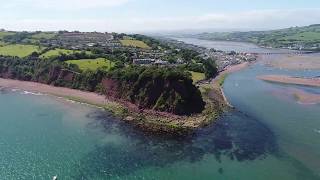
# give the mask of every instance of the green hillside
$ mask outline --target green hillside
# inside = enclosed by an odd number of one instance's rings
[[[236,32],[227,32],[219,33],[221,32],[208,33],[204,33],[193,36],[200,39],[215,40],[240,41],[246,42],[250,42],[255,43],[261,46],[280,48],[298,49],[307,50],[320,51],[320,24],[315,24],[317,25],[313,25],[302,27],[295,27],[277,30],[265,31]]]
[[[97,68],[102,68],[109,69],[114,66],[114,63],[106,59],[102,58],[97,58],[99,59],[88,59],[72,60],[66,61],[66,63],[71,64],[77,65],[81,70],[94,70],[92,71],[99,69]]]

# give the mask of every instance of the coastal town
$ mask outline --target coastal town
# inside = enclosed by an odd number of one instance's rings
[[[146,66],[150,65],[169,66],[175,66],[182,65],[187,63],[184,58],[178,57],[169,63],[168,58],[174,51],[178,52],[182,49],[187,49],[199,52],[201,57],[207,59],[214,59],[218,67],[219,71],[222,71],[228,67],[233,65],[240,64],[244,62],[250,62],[256,60],[256,55],[248,53],[238,53],[233,51],[227,52],[220,51],[213,49],[209,49],[189,44],[179,41],[171,39],[162,40],[162,43],[169,44],[175,48],[171,49],[153,49],[147,46],[144,42],[136,40],[132,37],[121,34],[112,33],[88,32],[76,32],[61,31],[57,32],[50,32],[53,33],[52,38],[40,38],[37,43],[45,47],[50,47],[50,49],[59,48],[84,51],[93,49],[94,48],[98,48],[103,51],[109,53],[117,51],[125,51],[130,54],[128,57],[133,64]],[[141,46],[137,45],[137,42],[143,45]],[[126,42],[131,42],[131,44],[126,44]],[[5,30],[1,31],[5,33]]]
[[[251,53],[247,53],[231,51],[228,52],[214,49],[215,48],[206,48],[192,44],[185,43],[185,42],[173,39],[165,38],[160,38],[160,39],[163,43],[167,43],[169,44],[178,50],[181,50],[178,48],[182,48],[191,50],[199,52],[201,57],[205,58],[206,59],[214,59],[216,64],[217,64],[218,70],[220,72],[225,70],[229,67],[233,65],[236,65],[241,64],[247,62],[252,62],[256,60],[257,58],[257,54]],[[178,63],[184,63],[183,59],[179,59]]]

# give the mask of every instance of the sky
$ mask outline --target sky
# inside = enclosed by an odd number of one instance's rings
[[[39,30],[46,31],[69,30],[112,32],[124,32],[128,33],[151,32],[190,31],[207,31],[256,30],[273,29],[314,24],[320,24],[320,0],[2,0],[0,8],[0,28],[20,31],[25,30],[30,31]]]

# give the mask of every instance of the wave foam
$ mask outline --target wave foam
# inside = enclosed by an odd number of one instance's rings
[[[44,94],[40,93],[36,93],[27,91],[24,91],[20,94],[26,95],[30,95],[41,96]]]

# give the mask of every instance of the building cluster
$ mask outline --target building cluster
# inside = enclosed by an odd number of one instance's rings
[[[180,65],[186,63],[184,62],[186,61],[181,58],[179,58],[175,59],[175,63],[170,63],[167,61],[167,57],[173,52],[170,50],[161,51],[159,50],[151,50],[143,49],[145,50],[141,50],[134,53],[133,52],[133,56],[130,57],[133,59],[133,64],[140,65],[151,65],[170,66],[175,66]]]
[[[41,44],[45,46],[54,47],[60,47],[70,49],[80,50],[85,49],[91,47],[108,47],[113,48],[122,47],[122,45],[119,40],[115,39],[113,34],[109,33],[89,32],[61,32],[57,34],[56,38],[50,39],[45,39],[41,40]]]
[[[118,36],[112,33],[86,32],[59,32],[55,38],[51,39],[45,39],[41,40],[41,44],[48,47],[55,47],[78,50],[84,50],[93,47],[98,47],[101,49],[112,51],[115,50],[124,50],[130,53],[130,58],[134,64],[141,65],[153,65],[172,66],[182,64],[186,62],[182,59],[175,60],[175,64],[171,64],[166,60],[169,55],[173,52],[170,51],[180,51],[180,49],[187,49],[199,52],[203,58],[210,58],[215,59],[217,64],[220,71],[231,65],[238,64],[248,61],[252,61],[256,59],[254,54],[217,51],[213,49],[209,49],[202,47],[189,44],[176,40],[170,39],[160,40],[170,45],[173,50],[168,50],[164,51],[160,50],[146,49],[124,46],[123,46]]]
[[[209,49],[205,54],[207,54],[205,55],[214,59],[215,59],[219,69],[219,71],[223,71],[226,68],[232,65],[240,64],[244,62],[248,62],[255,61],[257,57],[255,54],[247,53],[226,52],[222,51],[217,51],[213,49]]]
[[[133,59],[133,64],[140,65],[161,65],[165,66],[170,64],[169,63],[168,61],[164,61],[160,59],[155,59],[148,58],[144,59]]]
[[[300,43],[296,43],[286,46],[281,46],[280,48],[290,49],[291,50],[310,50],[314,51],[316,50],[320,50],[320,42],[318,43],[306,43],[302,44]]]

